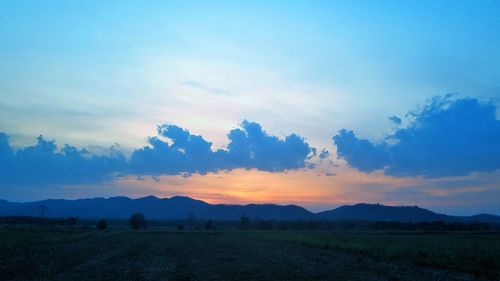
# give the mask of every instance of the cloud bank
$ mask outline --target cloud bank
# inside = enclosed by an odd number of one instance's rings
[[[126,162],[124,156],[110,149],[110,156],[100,156],[90,155],[85,149],[79,150],[72,146],[66,144],[59,150],[54,141],[47,141],[41,135],[37,139],[37,145],[25,147],[16,151],[11,147],[8,141],[8,136],[0,132],[0,184],[17,184],[21,185],[26,184],[82,184],[99,182],[108,180],[119,174],[124,169]]]
[[[357,137],[353,131],[342,129],[333,138],[337,151],[338,157],[346,160],[349,165],[361,171],[368,172],[376,170],[383,170],[385,174],[398,177],[407,176],[420,176],[432,178],[438,177],[466,175],[476,171],[481,172],[489,172],[500,169],[500,121],[496,119],[496,106],[490,102],[482,102],[474,98],[455,98],[450,95],[442,97],[434,97],[422,108],[408,113],[407,117],[411,123],[405,128],[400,128],[389,134],[381,143],[376,143]]]
[[[258,123],[244,120],[239,128],[231,130],[228,134],[229,143],[226,149],[212,150],[212,143],[207,141],[201,135],[193,135],[187,130],[175,125],[162,125],[157,127],[158,135],[148,139],[149,145],[136,150],[127,158],[115,149],[110,149],[108,155],[94,156],[84,149],[80,150],[68,144],[59,149],[54,141],[47,141],[41,136],[37,138],[37,144],[16,150],[10,145],[8,137],[4,132],[0,134],[0,184],[22,185],[35,184],[84,184],[101,182],[128,175],[149,175],[153,176],[197,173],[201,174],[239,168],[250,169],[272,172],[280,172],[307,167],[306,159],[316,151],[301,136],[294,134],[288,135],[283,139],[267,134]]]

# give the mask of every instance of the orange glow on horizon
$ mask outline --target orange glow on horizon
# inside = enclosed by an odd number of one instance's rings
[[[121,179],[118,185],[131,187],[139,193],[130,195],[138,197],[151,194],[161,197],[170,197],[180,195],[187,196],[214,204],[241,204],[256,203],[295,204],[314,209],[320,206],[326,207],[363,202],[374,202],[397,203],[384,201],[378,192],[383,191],[394,190],[401,186],[415,183],[415,179],[411,178],[399,179],[385,176],[380,173],[366,174],[345,167],[339,175],[328,176],[321,169],[311,170],[305,169],[280,173],[273,173],[254,170],[247,170],[239,169],[227,172],[211,173],[204,175],[195,174],[188,177],[178,176],[162,176],[155,180],[149,177],[140,180],[135,177]]]

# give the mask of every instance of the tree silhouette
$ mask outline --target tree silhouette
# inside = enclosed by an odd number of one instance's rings
[[[107,220],[105,219],[100,219],[97,223],[96,228],[97,226],[97,229],[101,230],[105,230],[107,227]]]
[[[195,214],[191,212],[188,215],[187,222],[188,220],[188,224],[191,230],[192,229],[193,229],[195,225],[196,219]]]
[[[210,219],[205,223],[204,228],[206,230],[210,230],[214,229],[213,221]]]
[[[248,230],[250,227],[250,218],[248,216],[244,215],[242,215],[240,219],[239,226],[238,228],[241,230]]]
[[[146,224],[145,218],[143,214],[138,212],[133,214],[132,214],[129,220],[129,224],[131,228],[137,230],[143,228],[141,229],[145,229],[147,225]]]
[[[46,213],[48,212],[49,208],[48,206],[41,204],[43,205],[39,205],[38,208],[39,216],[41,217],[45,217]]]
[[[71,227],[73,227],[79,220],[79,218],[77,217],[68,217],[67,220],[67,224]]]

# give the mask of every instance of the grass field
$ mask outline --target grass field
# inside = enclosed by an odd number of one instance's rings
[[[2,229],[0,233],[0,280],[479,280],[500,280],[500,234],[482,234],[462,233],[458,234],[364,233],[344,233],[313,231],[192,231],[169,231],[158,229],[135,231],[122,229],[103,231],[15,229]]]

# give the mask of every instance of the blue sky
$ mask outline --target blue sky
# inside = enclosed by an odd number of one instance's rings
[[[468,165],[464,173],[447,173],[428,178],[429,173],[392,172],[393,162],[383,162],[390,168],[364,169],[348,156],[337,158],[338,144],[331,140],[340,130],[353,131],[356,139],[364,139],[375,145],[392,145],[387,137],[419,123],[404,115],[425,107],[434,96],[455,93],[451,100],[472,99],[482,105],[478,109],[492,108],[498,118],[500,63],[500,4],[496,1],[208,1],[49,1],[1,1],[0,6],[0,131],[9,136],[9,145],[16,151],[36,144],[40,134],[62,147],[66,143],[95,155],[109,155],[111,145],[128,159],[143,147],[152,145],[148,136],[166,137],[157,132],[157,125],[170,124],[178,126],[212,144],[210,149],[231,152],[227,146],[232,140],[225,135],[232,130],[244,130],[243,120],[259,123],[267,136],[284,142],[287,136],[297,134],[307,146],[330,151],[330,157],[324,160],[304,152],[302,158],[289,165],[277,165],[276,161],[287,157],[269,153],[264,162],[230,162],[210,167],[209,173],[230,167],[228,185],[215,192],[212,187],[194,192],[190,188],[199,180],[207,185],[213,175],[195,175],[178,179],[172,175],[131,183],[138,172],[114,168],[113,173],[120,173],[122,181],[106,175],[106,183],[85,182],[77,186],[56,181],[37,187],[14,184],[12,180],[0,181],[0,198],[25,201],[50,197],[63,197],[155,194],[164,195],[186,194],[217,202],[275,201],[281,189],[266,187],[272,178],[282,178],[284,167],[294,167],[284,173],[299,173],[314,184],[313,178],[323,175],[316,191],[304,194],[298,185],[293,196],[284,203],[299,203],[315,210],[344,203],[367,201],[421,205],[448,212],[463,213],[486,211],[500,213],[498,201],[490,198],[499,194],[497,162],[486,160],[490,165]],[[493,160],[500,158],[494,143],[499,142],[495,120],[488,115],[489,126],[480,131],[489,141],[478,143],[482,147],[494,146],[489,151]],[[244,177],[245,171],[250,175],[259,174],[260,182],[247,183],[268,191],[258,195],[230,186]],[[467,134],[460,149],[478,141]],[[391,115],[401,118],[403,123],[399,125],[390,120]],[[448,206],[439,205],[443,198],[455,203]],[[268,147],[259,145],[246,147],[248,153],[254,154],[253,147]],[[374,160],[364,156],[360,158],[364,164]],[[388,187],[379,187],[380,177]],[[162,183],[157,189],[147,189]]]

